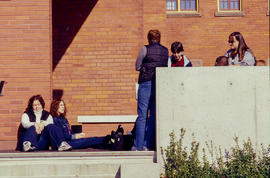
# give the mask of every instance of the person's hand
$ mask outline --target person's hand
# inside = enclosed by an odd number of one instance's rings
[[[45,126],[43,120],[39,125],[40,132],[42,132],[43,131]]]
[[[77,139],[84,138],[85,137],[85,133],[78,133],[76,134],[75,135],[76,140]]]
[[[42,130],[43,132],[44,127],[45,127],[43,122],[39,123],[35,123],[35,127],[37,134],[41,134]]]
[[[35,126],[36,133],[39,134],[41,133],[40,127],[38,123],[35,123],[34,127]]]

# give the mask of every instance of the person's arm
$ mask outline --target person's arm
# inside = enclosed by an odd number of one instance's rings
[[[172,64],[171,59],[171,55],[168,59],[168,66],[170,69],[171,66],[171,62]]]
[[[189,61],[189,57],[188,59],[185,55],[183,55],[184,59],[184,63],[185,67],[192,67],[192,64],[190,60]]]
[[[54,124],[53,119],[51,115],[49,115],[46,121],[43,121],[44,126],[46,126],[50,124],[53,124],[53,122]]]
[[[240,64],[242,66],[254,66],[255,65],[255,61],[254,57],[251,52],[246,51],[244,55],[243,59]]]
[[[85,137],[85,133],[73,133],[73,132],[70,127],[68,120],[65,118],[65,126],[64,137],[70,140],[71,139],[78,139],[83,138]]]
[[[64,128],[64,136],[67,140],[76,139],[76,134],[73,133],[70,127],[70,126],[68,121],[65,117],[64,120],[65,124],[64,122],[64,127],[62,126],[60,127]]]
[[[22,116],[21,121],[23,127],[27,129],[28,128],[35,125],[35,122],[30,122],[30,120],[27,114],[25,112]]]
[[[232,51],[230,48],[224,55],[225,57],[229,58],[230,56],[230,54]]]
[[[189,63],[184,67],[192,67],[192,64],[190,60]]]
[[[75,139],[85,138],[85,133],[75,133],[77,134],[73,134],[75,135]]]
[[[146,47],[144,46],[143,46],[140,51],[136,61],[136,71],[140,71],[143,60],[145,58],[147,51]]]

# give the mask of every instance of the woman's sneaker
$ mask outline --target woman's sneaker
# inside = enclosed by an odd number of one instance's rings
[[[64,140],[58,148],[58,151],[68,151],[72,149],[72,146],[71,146],[65,141]]]
[[[31,142],[27,141],[24,141],[23,144],[23,151],[27,152],[32,151],[36,148],[33,146],[31,146]]]

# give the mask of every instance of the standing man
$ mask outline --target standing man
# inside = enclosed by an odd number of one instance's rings
[[[159,30],[150,30],[147,37],[149,44],[142,47],[139,53],[136,63],[136,70],[140,71],[138,83],[139,83],[138,95],[138,99],[137,110],[138,116],[136,120],[136,132],[135,137],[134,144],[132,148],[133,151],[145,151],[154,149],[155,141],[155,67],[168,67],[168,49],[160,44],[160,40],[161,36]],[[150,110],[150,117],[148,117],[148,110]]]

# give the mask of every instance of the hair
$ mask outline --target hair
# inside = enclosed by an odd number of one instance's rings
[[[216,58],[216,61],[215,66],[228,66],[229,65],[228,60],[229,59],[225,56],[220,56]],[[226,61],[223,60],[224,58],[225,60]]]
[[[258,63],[263,63],[261,64],[266,65],[266,62],[263,60],[257,60],[255,61],[255,65],[256,67]]]
[[[235,57],[238,53],[239,59],[239,61],[242,61],[244,56],[245,52],[249,50],[252,54],[253,56],[253,54],[245,42],[244,38],[240,32],[234,32],[230,34],[229,37],[229,41],[233,41],[233,37],[235,37],[235,38],[239,43],[238,47],[236,51],[235,50],[231,53],[231,57],[234,58],[235,58]]]
[[[39,101],[42,106],[43,110],[45,108],[45,104],[44,100],[41,95],[36,95],[32,96],[29,100],[28,103],[26,110],[27,111],[32,111],[33,110],[33,106],[32,106],[34,101],[37,100]]]
[[[183,51],[184,51],[184,49],[182,43],[180,41],[176,41],[172,43],[171,46],[171,52],[174,53],[179,53]]]
[[[58,117],[60,116],[65,117],[66,115],[67,110],[66,107],[65,102],[62,100],[53,100],[50,107],[50,113],[54,119],[54,117]],[[58,111],[59,107],[59,106],[61,102],[63,102],[65,107],[64,113],[59,115],[57,111]]]
[[[154,42],[160,42],[161,34],[159,30],[155,29],[154,30],[150,30],[148,33],[148,36],[147,36],[149,43]]]

